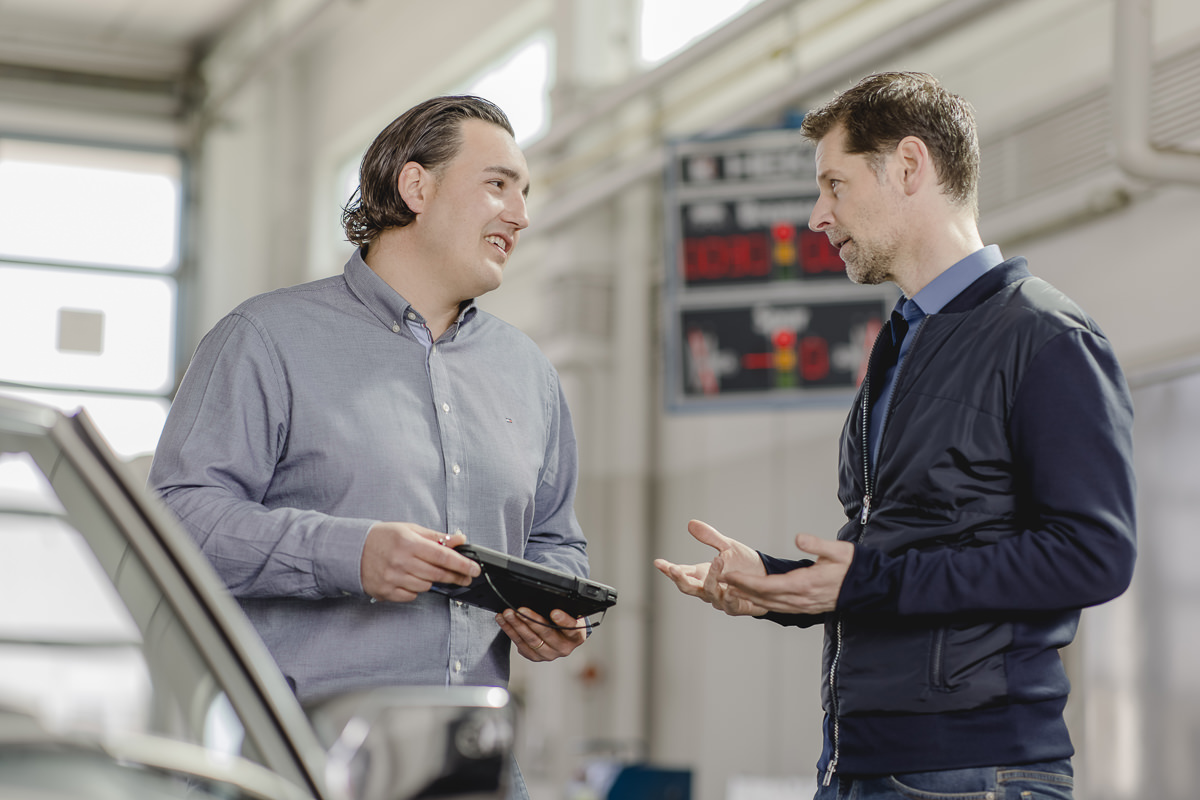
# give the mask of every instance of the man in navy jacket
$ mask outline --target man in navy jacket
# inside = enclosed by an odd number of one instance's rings
[[[838,249],[852,281],[869,284],[893,281],[904,293],[874,346],[865,378],[845,424],[839,459],[839,494],[847,519],[834,542],[800,534],[796,546],[816,560],[782,560],[759,553],[697,520],[688,525],[693,536],[718,551],[711,563],[680,565],[658,559],[655,565],[683,591],[733,615],[757,615],[784,625],[825,625],[822,695],[826,714],[818,800],[938,796],[1071,798],[1073,749],[1062,714],[1070,687],[1057,650],[1072,641],[1082,609],[1121,594],[1131,581],[1135,552],[1132,401],[1111,346],[1094,322],[1068,298],[980,239],[977,224],[978,146],[972,107],[923,73],[883,73],[866,78],[805,118],[801,133],[815,143],[819,195],[809,223]]]

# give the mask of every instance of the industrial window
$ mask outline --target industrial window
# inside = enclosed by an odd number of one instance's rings
[[[652,66],[676,54],[724,23],[762,0],[641,0],[641,15],[639,29],[639,56],[645,66]]]
[[[540,32],[520,45],[498,62],[490,66],[468,83],[465,92],[491,100],[503,109],[513,126],[517,143],[525,146],[545,134],[549,127],[550,115],[549,98],[553,83],[552,35],[548,32]]]
[[[0,137],[0,343],[0,392],[21,396],[66,410],[85,406],[113,448],[129,458],[154,451],[174,386],[177,297],[176,273],[179,265],[182,164],[178,154]]]

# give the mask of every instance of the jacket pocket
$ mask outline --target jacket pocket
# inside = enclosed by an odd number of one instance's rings
[[[932,628],[929,661],[929,684],[931,689],[935,691],[950,691],[952,687],[947,682],[946,659],[946,646],[948,631],[947,627]]]

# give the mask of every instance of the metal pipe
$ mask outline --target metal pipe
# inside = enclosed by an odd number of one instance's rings
[[[971,21],[981,14],[995,11],[1018,0],[959,0],[945,3],[886,32],[863,45],[805,75],[783,90],[770,94],[730,115],[726,115],[721,123],[707,130],[705,134],[716,135],[732,132],[765,116],[779,111],[806,97],[834,86],[848,78],[856,79],[878,69],[881,63],[895,57],[916,46],[929,42]]]
[[[1200,185],[1200,153],[1156,148],[1151,141],[1151,99],[1153,64],[1152,0],[1116,0],[1114,21],[1114,67],[1112,101],[1112,111],[1117,163],[1129,175],[1155,182],[1178,183]]]
[[[723,118],[721,122],[703,131],[701,135],[715,135],[730,132],[783,109],[803,98],[825,90],[848,78],[857,78],[884,62],[969,22],[982,14],[993,11],[1018,0],[952,0],[898,26],[894,29],[814,71],[803,75],[783,90],[771,88],[757,101],[746,105]],[[538,233],[544,233],[570,221],[586,210],[613,197],[633,183],[661,172],[667,160],[663,147],[656,148],[576,190],[555,197],[552,205],[539,211],[536,221]],[[603,114],[571,120],[572,131],[611,115],[613,108],[606,108]],[[527,152],[535,156],[542,151],[531,146]]]

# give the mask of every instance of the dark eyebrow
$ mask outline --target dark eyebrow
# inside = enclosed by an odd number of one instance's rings
[[[485,168],[484,171],[487,172],[499,174],[509,179],[514,182],[518,182],[522,179],[522,175],[515,170],[504,166],[491,166]],[[527,197],[531,187],[526,183],[522,191],[523,196]]]

